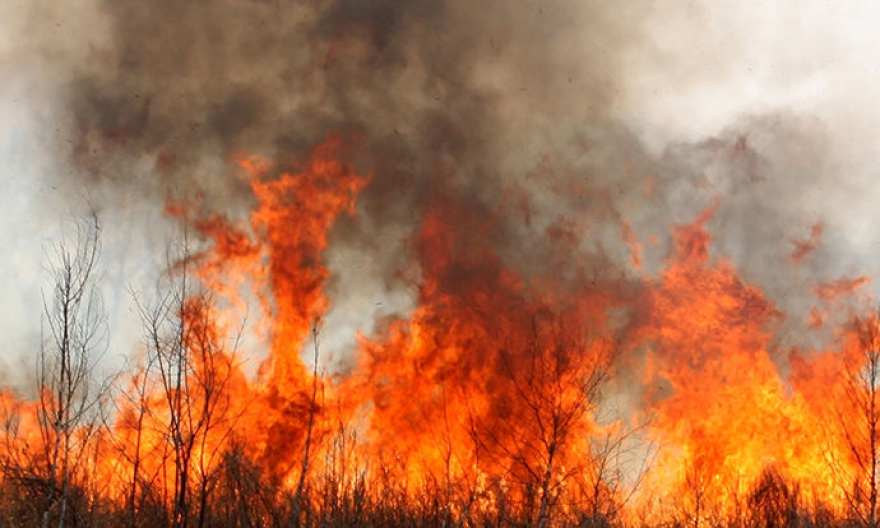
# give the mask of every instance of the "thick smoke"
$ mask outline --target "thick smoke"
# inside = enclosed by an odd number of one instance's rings
[[[359,200],[359,216],[338,226],[329,260],[339,270],[334,301],[340,321],[361,314],[360,327],[369,331],[372,315],[361,308],[344,310],[347,296],[367,301],[362,289],[391,300],[388,306],[369,303],[378,313],[394,311],[407,301],[394,282],[411,257],[409,239],[427,201],[440,194],[459,196],[491,215],[511,187],[538,168],[543,156],[583,156],[604,145],[580,145],[583,126],[605,129],[614,96],[617,56],[634,37],[627,12],[604,6],[538,2],[507,3],[437,2],[314,2],[284,3],[229,1],[211,3],[122,1],[103,4],[97,10],[107,24],[107,43],[97,43],[80,66],[63,78],[62,100],[72,142],[67,153],[80,182],[153,196],[157,200],[200,194],[207,207],[237,215],[248,204],[247,189],[231,159],[244,153],[279,160],[281,167],[298,159],[329,134],[339,132],[357,142],[357,163],[374,178]],[[520,253],[534,241],[502,226],[493,244]],[[549,214],[557,214],[552,194],[540,205]],[[593,201],[608,210],[607,198],[586,196],[585,210]],[[132,171],[133,165],[153,163],[152,170]],[[573,172],[561,178],[597,177]],[[521,261],[523,268],[541,266],[539,262]]]
[[[283,160],[297,158],[332,131],[365,137],[363,166],[376,175],[362,210],[389,219],[406,219],[445,174],[442,185],[491,197],[499,192],[505,178],[518,177],[531,169],[553,136],[605,117],[613,96],[617,48],[630,40],[625,13],[607,12],[607,8],[540,2],[519,3],[514,10],[507,3],[433,2],[303,2],[289,4],[232,1],[209,3],[172,3],[108,2],[101,10],[110,22],[110,44],[99,48],[66,82],[65,104],[75,139],[70,153],[85,177],[129,181],[132,156],[155,157],[156,169],[174,191],[208,192],[209,200],[227,201],[244,190],[231,175],[230,157],[241,152]]]
[[[407,309],[411,232],[433,195],[457,196],[500,224],[489,241],[463,231],[460,236],[475,246],[490,243],[527,277],[560,256],[548,234],[560,221],[582,224],[588,236],[571,260],[602,277],[622,275],[635,279],[658,272],[668,254],[671,225],[688,222],[717,202],[710,228],[716,238],[713,254],[728,257],[801,324],[814,303],[810,287],[839,277],[861,275],[867,256],[840,232],[847,227],[822,201],[850,197],[834,183],[846,160],[835,154],[828,124],[784,109],[754,109],[719,127],[695,125],[688,134],[645,125],[632,112],[654,108],[637,76],[663,66],[642,66],[646,56],[692,66],[678,70],[683,88],[711,59],[677,60],[694,50],[668,49],[651,25],[658,15],[650,6],[609,2],[318,0],[296,2],[239,0],[200,2],[116,0],[85,6],[76,14],[36,6],[23,20],[33,45],[28,46],[51,77],[60,139],[52,150],[65,167],[63,185],[90,187],[110,207],[197,196],[210,208],[239,217],[249,203],[248,190],[232,160],[245,153],[277,160],[280,168],[294,163],[330,133],[340,132],[356,144],[357,166],[374,176],[358,203],[358,217],[339,221],[328,260],[335,273],[331,290],[335,308],[327,324],[349,324],[369,333],[376,317]],[[799,264],[792,262],[793,241],[807,239],[814,224],[824,226],[819,246]],[[670,4],[674,24],[698,24],[706,11]],[[506,219],[502,213],[518,191],[529,204]],[[693,118],[714,102],[694,99]],[[350,346],[354,328],[341,331]],[[52,27],[65,14],[74,22]],[[810,342],[794,335],[785,344]],[[714,37],[739,43],[730,33]]]

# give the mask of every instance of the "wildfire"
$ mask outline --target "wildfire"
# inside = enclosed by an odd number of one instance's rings
[[[50,429],[52,394],[30,404],[2,393],[4,464],[31,458],[38,465],[60,434],[70,434],[75,445],[94,446],[76,471],[95,476],[103,496],[122,505],[150,495],[184,516],[177,505],[192,493],[219,494],[215,478],[230,479],[248,468],[293,496],[294,512],[308,499],[316,509],[361,492],[378,500],[390,493],[414,502],[436,496],[445,514],[468,521],[500,513],[529,522],[575,522],[583,515],[658,520],[670,517],[714,524],[743,514],[761,493],[800,490],[799,507],[827,507],[843,513],[866,485],[864,456],[877,420],[858,430],[880,381],[874,378],[877,322],[869,318],[844,332],[841,351],[780,351],[774,337],[784,315],[758,287],[743,280],[730,260],[710,257],[712,208],[672,232],[674,246],[660,275],[633,280],[624,273],[591,279],[589,267],[559,274],[559,256],[590,260],[578,237],[588,235],[560,219],[543,232],[558,254],[548,254],[546,270],[518,269],[487,241],[502,235],[501,211],[485,211],[461,197],[439,194],[430,200],[412,238],[412,255],[420,270],[414,311],[387,322],[376,335],[360,336],[355,369],[341,378],[329,377],[302,359],[309,339],[319,339],[318,322],[330,306],[323,287],[330,274],[322,259],[335,221],[341,214],[356,215],[356,196],[371,183],[347,161],[348,151],[341,138],[332,136],[292,171],[249,157],[239,163],[253,193],[253,210],[244,222],[190,203],[169,205],[168,212],[195,228],[208,245],[203,251],[185,256],[170,273],[174,294],[142,310],[147,326],[145,352],[115,399],[115,419],[106,427],[85,431]],[[246,371],[235,324],[248,298],[257,299],[262,312],[253,327],[270,351],[255,374]],[[823,299],[837,298],[868,280],[843,280],[815,289]],[[641,247],[630,224],[618,217],[636,271],[641,273]],[[639,392],[639,400],[609,418],[609,403],[623,389]],[[810,241],[798,244],[791,258],[799,263],[818,243],[820,228],[814,228]],[[642,464],[620,464],[633,444],[648,446]],[[613,383],[616,378],[636,380],[638,388]],[[307,486],[326,495],[304,497]]]

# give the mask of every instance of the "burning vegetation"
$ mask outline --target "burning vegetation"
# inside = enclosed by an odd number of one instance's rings
[[[510,217],[508,203],[490,212],[465,199],[439,194],[430,198],[412,238],[413,256],[419,271],[414,309],[408,316],[387,321],[373,336],[360,336],[354,362],[346,372],[328,373],[321,357],[321,324],[329,305],[324,289],[330,272],[322,263],[330,232],[339,215],[356,215],[356,198],[372,181],[349,164],[342,138],[332,136],[295,169],[280,171],[252,158],[239,164],[255,198],[249,216],[238,221],[198,203],[168,205],[168,211],[198,235],[181,246],[154,298],[137,301],[144,330],[142,348],[131,368],[108,384],[94,377],[104,315],[95,285],[100,245],[98,220],[82,223],[78,240],[59,245],[53,259],[55,287],[44,308],[47,337],[39,357],[38,400],[3,395],[2,463],[3,511],[13,523],[56,525],[202,526],[457,525],[795,525],[855,522],[873,527],[877,521],[880,319],[875,315],[858,316],[841,330],[841,350],[788,353],[789,374],[782,375],[771,335],[784,314],[756,287],[743,280],[730,260],[710,257],[712,208],[672,231],[673,247],[660,274],[639,280],[593,268],[595,261],[581,246],[581,233],[567,221],[546,226],[545,267],[527,274],[509,265],[492,245],[471,242],[499,236],[499,216]],[[247,370],[241,335],[256,331],[270,350],[254,373]],[[251,298],[259,307],[258,323],[246,327],[241,312]]]
[[[601,2],[477,2],[309,0],[289,3],[224,0],[210,3],[120,0],[94,8],[108,33],[94,40],[75,69],[68,54],[46,54],[45,67],[59,68],[64,146],[52,152],[71,169],[59,187],[85,186],[102,211],[145,201],[177,229],[154,292],[135,291],[131,316],[142,330],[124,369],[109,377],[100,374],[111,328],[103,294],[102,223],[96,212],[46,254],[52,287],[44,295],[34,394],[0,391],[0,526],[174,527],[512,526],[878,526],[880,522],[880,319],[867,292],[870,276],[836,264],[838,226],[810,210],[813,192],[794,185],[794,175],[822,179],[825,138],[810,122],[789,115],[751,116],[707,140],[671,142],[659,155],[644,145],[615,109],[624,58],[640,42],[633,12]],[[340,326],[356,337],[339,340]]]

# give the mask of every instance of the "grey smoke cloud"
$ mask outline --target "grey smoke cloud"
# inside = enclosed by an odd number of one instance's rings
[[[797,8],[792,4],[769,9],[755,1],[725,7],[709,2],[634,3],[546,1],[507,2],[352,0],[285,2],[230,0],[211,2],[76,1],[62,5],[46,2],[4,7],[12,28],[2,42],[3,69],[22,79],[18,92],[35,111],[34,121],[54,132],[40,139],[55,182],[67,189],[84,188],[109,211],[159,210],[165,198],[202,192],[209,207],[240,217],[250,198],[230,158],[242,152],[290,162],[333,131],[363,138],[355,161],[374,178],[358,202],[358,218],[340,220],[327,259],[335,275],[329,286],[335,307],[326,322],[339,356],[351,346],[355,329],[370,333],[376,318],[408,310],[415,292],[398,275],[411,260],[409,238],[427,201],[439,192],[467,197],[488,211],[499,210],[512,187],[521,187],[532,202],[531,222],[507,221],[490,242],[525,275],[541,270],[553,245],[542,233],[561,216],[582,220],[590,235],[572,262],[595,258],[594,270],[633,278],[658,272],[669,253],[669,226],[689,221],[720,197],[719,207],[710,225],[716,240],[712,254],[731,258],[747,280],[760,284],[777,304],[800,322],[812,306],[811,284],[875,271],[872,199],[880,192],[870,165],[873,129],[880,117],[868,104],[873,94],[863,83],[870,23],[880,15],[868,6]],[[818,248],[799,265],[789,264],[790,239],[804,239],[817,222],[825,228]],[[628,223],[646,251],[642,270],[631,269],[621,221]],[[128,219],[118,238],[149,230],[144,221]],[[784,343],[805,343],[801,336],[781,337]],[[581,193],[563,192],[575,183]],[[142,244],[156,243],[153,233]]]

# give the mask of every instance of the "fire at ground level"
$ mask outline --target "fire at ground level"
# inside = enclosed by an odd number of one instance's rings
[[[321,320],[331,305],[324,286],[331,276],[322,259],[338,217],[355,215],[358,195],[372,181],[349,164],[339,138],[332,137],[295,170],[284,172],[252,158],[241,162],[255,205],[245,220],[231,219],[195,201],[169,203],[166,212],[200,234],[201,241],[182,250],[156,297],[139,301],[145,340],[130,369],[107,384],[93,379],[92,358],[99,306],[90,302],[98,245],[98,226],[85,224],[78,245],[65,247],[46,306],[47,341],[40,355],[37,399],[2,395],[0,506],[4,523],[83,526],[529,526],[670,525],[715,526],[876,525],[878,510],[880,320],[869,307],[859,311],[855,295],[866,277],[815,286],[815,305],[804,328],[832,325],[834,310],[848,312],[828,350],[783,349],[775,335],[785,315],[759,287],[744,280],[731,260],[710,256],[712,207],[690,223],[672,227],[672,245],[661,272],[647,276],[617,271],[619,265],[583,241],[591,236],[587,225],[561,216],[539,228],[529,224],[527,197],[514,188],[496,210],[477,210],[466,200],[446,193],[430,197],[411,240],[415,307],[409,315],[385,321],[374,335],[360,337],[352,365],[341,374],[322,369]],[[537,231],[534,240],[545,254],[539,270],[518,267],[489,241],[503,236],[512,218]],[[255,375],[247,371],[241,331],[255,332],[270,351]],[[640,266],[640,242],[621,220],[621,240],[631,249],[631,268]],[[816,229],[810,242],[796,246],[790,265],[797,266],[820,241]],[[243,326],[245,308],[259,317]]]

